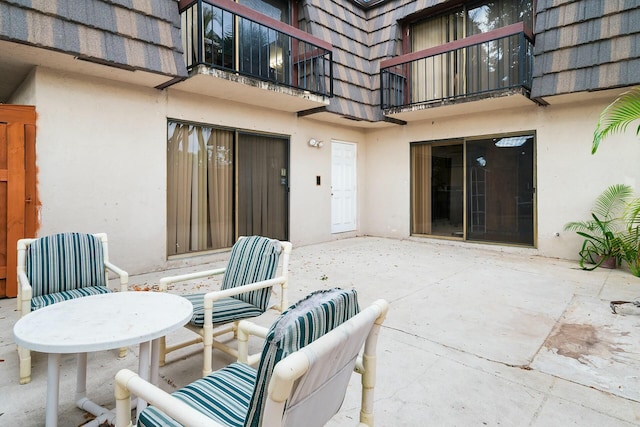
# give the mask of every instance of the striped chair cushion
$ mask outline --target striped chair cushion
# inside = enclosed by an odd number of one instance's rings
[[[250,366],[238,363],[234,363],[192,383],[174,393],[173,396],[183,401],[221,424],[231,427],[242,427],[245,419],[248,406],[255,384],[256,370]],[[181,425],[156,408],[151,406],[141,412],[138,422],[138,426],[153,427],[176,427]]]
[[[106,286],[103,247],[100,239],[90,234],[74,233],[63,233],[44,237],[36,240],[28,246],[25,256],[25,271],[32,288],[32,297],[57,293],[85,287]]]
[[[85,287],[67,291],[33,297],[31,300],[31,311],[33,311],[58,302],[93,295],[102,294],[111,292],[111,290],[103,286],[95,286],[93,287]]]
[[[227,289],[274,278],[277,269],[279,257],[282,251],[282,247],[279,241],[259,236],[242,237],[234,244],[222,282],[221,289]],[[259,308],[264,312],[268,305],[271,288],[264,288],[255,291],[243,293],[234,297]]]
[[[240,300],[231,297],[227,297],[214,302],[213,309],[213,321],[214,325],[219,325],[231,322],[261,315],[264,311],[255,306]],[[183,295],[193,304],[193,316],[190,322],[193,326],[204,327],[204,293],[197,294]]]
[[[342,290],[338,288],[314,292],[304,299],[292,306],[277,319],[269,330],[265,342],[255,381],[256,386],[250,402],[244,427],[259,427],[268,387],[274,367],[278,362],[292,353],[302,348],[338,326],[359,312],[356,290]]]

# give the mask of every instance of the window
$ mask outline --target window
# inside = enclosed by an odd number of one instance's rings
[[[526,59],[530,53],[528,44],[516,34],[509,36],[496,36],[496,39],[463,48],[434,55],[412,63],[411,70],[411,100],[434,101],[522,85],[521,66],[527,65]],[[481,33],[486,33],[522,21],[528,28],[532,28],[532,0],[486,0],[481,2],[471,3],[437,16],[415,22],[410,27],[411,52],[415,52],[435,47]]]
[[[234,133],[227,130],[216,129],[206,126],[169,122],[168,129],[167,164],[167,193],[168,255],[172,255],[230,247],[235,240],[233,230],[233,193]]]
[[[284,240],[288,239],[288,167],[289,139],[281,136],[255,134],[203,125],[168,121],[167,163],[167,251],[169,256],[231,247],[239,235],[259,235]]]
[[[507,135],[488,138],[414,143],[411,147],[411,201],[412,205],[411,234],[427,235],[478,241],[516,244],[534,246],[534,204],[535,194],[534,171],[534,133],[520,135]]]
[[[291,56],[290,38],[286,35],[270,29],[251,21],[242,19],[239,23],[239,47],[240,71],[254,76],[258,76],[276,82],[288,84],[290,80]],[[290,24],[289,0],[238,0],[239,3],[281,22]]]
[[[240,4],[246,6],[264,15],[266,15],[281,22],[289,24],[290,22],[290,15],[289,0],[236,0]]]

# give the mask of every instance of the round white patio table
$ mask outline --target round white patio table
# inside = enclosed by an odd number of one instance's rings
[[[76,402],[79,407],[98,416],[105,416],[109,411],[86,398],[86,353],[113,349],[140,344],[139,365],[139,376],[157,384],[159,353],[159,339],[168,333],[185,325],[192,316],[192,304],[184,298],[177,295],[160,292],[137,292],[133,291],[94,295],[56,303],[30,313],[18,320],[14,327],[13,332],[16,344],[31,350],[48,354],[47,394],[46,407],[46,427],[57,427],[60,367],[60,354],[78,353],[76,392]],[[138,414],[146,406],[146,402],[138,398]]]

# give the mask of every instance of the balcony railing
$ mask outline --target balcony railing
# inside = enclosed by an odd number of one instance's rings
[[[396,57],[381,62],[381,108],[386,109],[453,100],[520,87],[529,91],[531,87],[533,56],[533,36],[523,23],[517,23],[496,30],[472,36],[432,48]]]
[[[231,72],[265,81],[306,91],[323,96],[333,97],[333,74],[332,45],[309,34],[229,0],[203,0],[189,1],[181,0],[180,4],[183,46],[187,70],[202,65]]]

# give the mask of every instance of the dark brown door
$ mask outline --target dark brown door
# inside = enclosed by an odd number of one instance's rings
[[[242,133],[238,135],[237,164],[237,236],[258,235],[281,240],[288,240],[288,192],[289,184],[288,161],[288,148],[289,142],[287,138]]]
[[[19,239],[26,237],[34,237],[36,233],[36,205],[35,132],[35,107],[30,106],[0,105],[0,297],[15,297],[17,293],[17,253],[16,246]]]

